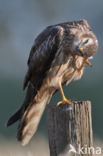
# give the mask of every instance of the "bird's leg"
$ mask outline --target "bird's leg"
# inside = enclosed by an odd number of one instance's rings
[[[82,63],[79,69],[78,68],[78,73],[82,74],[81,73],[81,71],[85,64],[89,65],[89,66],[93,65],[88,61],[88,58],[84,58]]]
[[[56,104],[59,106],[61,104],[65,104],[66,103],[71,104],[73,102],[70,100],[66,99],[66,98],[63,91],[62,86],[60,81],[59,83],[59,87],[62,98],[62,101],[60,101]]]

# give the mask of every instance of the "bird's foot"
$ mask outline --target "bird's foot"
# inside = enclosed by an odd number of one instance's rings
[[[58,102],[57,105],[58,106],[62,104],[67,104],[65,103],[72,104],[72,100],[70,98],[69,100],[65,98],[67,97],[64,97],[63,100]]]
[[[90,60],[86,59],[85,62],[88,66],[92,66],[92,64],[88,61]]]
[[[82,64],[78,70],[79,75],[81,75],[82,68],[83,68],[86,63],[88,66],[92,66],[93,65],[89,62],[88,58],[86,59],[84,59]]]

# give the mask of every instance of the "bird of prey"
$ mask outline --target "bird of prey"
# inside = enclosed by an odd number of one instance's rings
[[[73,100],[68,100],[65,96],[62,87],[63,84],[69,84],[72,80],[76,80],[81,78],[85,64],[91,65],[89,59],[96,53],[98,46],[98,41],[95,35],[92,31],[87,21],[83,19],[84,20],[63,23],[49,26],[42,32],[38,35],[31,49],[29,57],[27,64],[28,64],[28,69],[24,80],[24,84],[23,89],[27,87],[27,91],[25,99],[23,104],[17,112],[8,120],[7,125],[8,126],[19,120],[18,132],[17,133],[17,139],[23,144],[21,145],[26,145],[29,141],[36,131],[42,115],[46,106],[50,101],[51,97],[55,94],[56,91],[60,90],[62,98],[62,100],[57,103],[57,107],[61,104],[67,103],[71,104]]]

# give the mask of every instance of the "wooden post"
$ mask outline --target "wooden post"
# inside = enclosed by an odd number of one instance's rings
[[[48,128],[49,142],[50,152],[50,156],[90,156],[92,155],[93,141],[92,129],[91,110],[91,103],[90,101],[86,101],[80,102],[74,101],[72,105],[68,104],[63,104],[59,106],[55,105],[53,105],[49,106],[48,111]]]

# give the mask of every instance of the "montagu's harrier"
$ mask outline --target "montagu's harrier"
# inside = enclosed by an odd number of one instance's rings
[[[46,105],[57,90],[61,89],[60,90],[62,97],[62,101],[58,102],[58,107],[62,103],[72,103],[72,101],[66,99],[63,92],[62,85],[66,83],[69,84],[72,80],[76,80],[81,78],[85,64],[91,65],[89,59],[97,52],[98,42],[96,37],[92,31],[87,21],[86,20],[77,21],[64,23],[63,23],[47,27],[45,30],[38,35],[31,49],[30,54],[28,61],[28,70],[25,77],[24,82],[24,90],[27,86],[27,91],[25,99],[23,104],[17,112],[8,120],[7,125],[8,127],[19,119],[19,123],[17,135],[18,140],[24,145],[27,144],[33,135],[35,133],[44,110]]]

